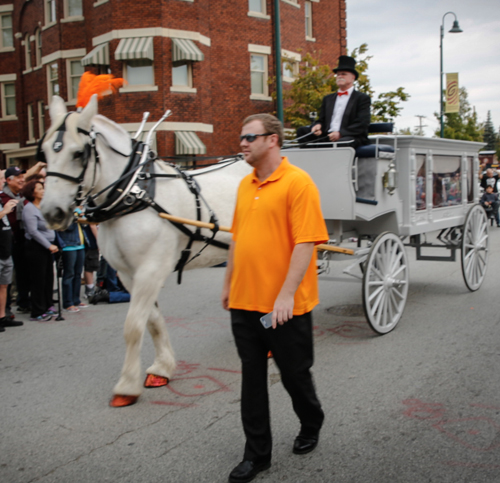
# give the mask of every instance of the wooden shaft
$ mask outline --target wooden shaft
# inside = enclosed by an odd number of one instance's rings
[[[159,216],[172,222],[177,223],[183,224],[190,225],[202,228],[213,229],[215,225],[213,223],[209,223],[175,216],[170,214],[160,213]],[[354,250],[331,245],[320,244],[315,247],[319,250],[335,252],[338,253],[342,253],[348,255],[354,255]],[[219,230],[225,232],[230,232],[230,228],[223,226],[219,226]]]

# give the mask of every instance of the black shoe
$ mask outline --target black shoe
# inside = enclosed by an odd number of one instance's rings
[[[1,324],[1,321],[0,324],[0,332],[4,332],[5,330],[4,326]]]
[[[319,435],[306,437],[299,434],[296,438],[294,442],[293,449],[293,453],[301,455],[306,454],[314,450],[318,443],[319,439]]]
[[[6,316],[0,319],[0,325],[2,325],[4,327],[11,327],[22,326],[24,322],[20,321],[16,321]]]
[[[19,314],[29,314],[31,311],[32,310],[28,307],[23,307],[19,306],[16,312]]]
[[[244,460],[235,467],[232,471],[229,476],[229,483],[244,483],[252,481],[257,475],[260,472],[268,469],[271,465],[270,461],[262,464],[257,464],[252,461],[248,460]]]
[[[103,289],[93,294],[89,299],[89,303],[95,305],[100,302],[109,302],[109,293],[107,290]]]

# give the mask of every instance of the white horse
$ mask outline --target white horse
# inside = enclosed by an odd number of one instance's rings
[[[173,272],[182,250],[186,247],[188,237],[167,221],[160,218],[156,211],[149,207],[144,210],[103,222],[99,227],[98,244],[104,257],[118,272],[120,279],[132,296],[125,324],[124,333],[127,349],[120,378],[114,388],[110,406],[117,407],[135,403],[142,391],[140,351],[146,324],[153,340],[155,349],[155,361],[146,371],[145,387],[156,387],[167,384],[175,369],[175,359],[163,317],[156,302],[160,290],[169,274]],[[69,114],[61,97],[54,96],[50,106],[51,127],[46,134],[42,147],[47,163],[48,176],[45,185],[45,194],[40,208],[44,216],[53,229],[64,230],[72,223],[79,187],[75,179],[81,175],[80,188],[84,194],[97,193],[118,179],[124,171],[128,158],[119,154],[130,155],[131,140],[127,132],[114,122],[97,113],[97,99],[95,95],[82,112]],[[230,225],[240,180],[250,172],[250,167],[242,160],[222,169],[207,172],[195,178],[201,187],[201,193],[217,216],[221,225]],[[157,178],[155,202],[175,216],[196,219],[195,199],[183,179]],[[209,246],[185,269],[213,266],[224,261],[228,250]],[[91,152],[86,170],[82,154],[90,140],[88,131],[98,132],[94,146],[99,159]],[[154,161],[154,173],[175,173],[174,169],[161,161]],[[219,232],[215,239],[230,243],[230,235]],[[204,243],[197,241],[192,248],[193,255],[203,247]],[[208,210],[202,206],[202,221],[209,221]],[[108,193],[103,193],[95,201],[100,204]],[[211,230],[203,230],[203,234],[211,236]],[[65,122],[65,132],[59,129]]]

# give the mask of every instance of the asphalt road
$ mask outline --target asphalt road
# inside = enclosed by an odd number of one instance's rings
[[[372,333],[360,312],[361,286],[351,280],[335,281],[346,263],[333,263],[329,274],[320,278],[321,304],[314,311],[316,346],[315,381],[327,416],[318,449],[302,457],[290,452],[299,426],[272,359],[269,374],[274,447],[272,468],[255,478],[260,482],[337,482],[341,483],[388,482],[500,482],[500,322],[498,295],[500,229],[492,228],[490,259],[486,280],[479,292],[469,293],[462,279],[460,263],[416,262],[410,249],[410,294],[403,319],[392,333],[379,337]],[[171,276],[161,294],[160,302],[178,360],[178,371],[168,387],[146,390],[136,405],[118,409],[107,407],[113,385],[117,382],[124,355],[122,328],[127,305],[98,305],[66,316],[63,322],[35,323],[22,316],[25,326],[0,333],[0,482],[145,482],[180,483],[223,482],[242,456],[244,442],[239,413],[240,366],[230,330],[228,314],[219,307],[219,295],[224,269],[215,268],[186,272],[180,288]],[[151,363],[153,347],[146,334],[142,353],[143,369]]]

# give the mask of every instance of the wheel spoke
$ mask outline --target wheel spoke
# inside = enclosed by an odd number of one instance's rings
[[[373,291],[369,297],[369,302],[370,302],[380,294],[383,290],[383,286],[380,287]]]

